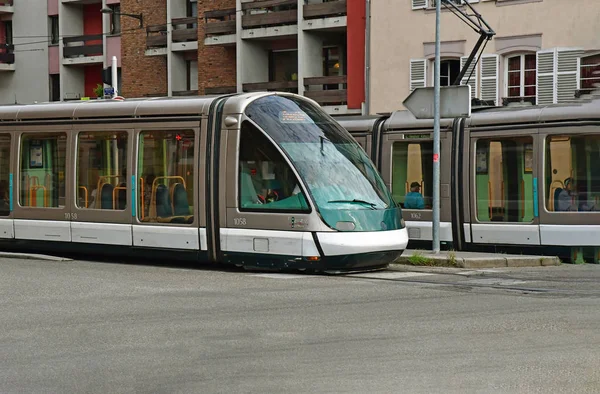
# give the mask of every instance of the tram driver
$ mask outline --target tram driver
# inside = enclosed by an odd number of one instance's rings
[[[406,194],[405,198],[404,207],[406,209],[425,209],[424,199],[420,191],[420,184],[417,182],[412,182],[410,186],[410,192]]]

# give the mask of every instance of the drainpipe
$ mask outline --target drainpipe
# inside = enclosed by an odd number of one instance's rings
[[[365,36],[366,34],[365,43],[365,103],[363,112],[363,115],[369,115],[370,111],[370,41],[371,19],[370,11],[371,5],[371,0],[366,0],[366,27]]]

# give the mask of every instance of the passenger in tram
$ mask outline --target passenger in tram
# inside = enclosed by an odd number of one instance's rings
[[[406,209],[425,209],[424,199],[420,191],[420,184],[417,182],[412,182],[410,186],[411,186],[410,192],[406,194],[405,198],[404,207]]]
[[[556,199],[557,203],[556,211],[578,211],[576,204],[574,203],[573,188],[574,182],[573,178],[570,177],[564,180],[564,188],[556,190],[559,191],[558,195]]]

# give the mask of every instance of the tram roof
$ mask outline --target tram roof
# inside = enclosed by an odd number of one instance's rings
[[[98,100],[39,103],[33,104],[0,106],[0,121],[41,120],[111,118],[144,117],[152,117],[182,115],[200,115],[208,113],[209,106],[218,96],[208,96],[204,97],[183,97],[137,98],[121,100]]]

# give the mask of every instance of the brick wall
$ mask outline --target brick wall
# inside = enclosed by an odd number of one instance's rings
[[[222,47],[222,46],[204,46],[204,12],[229,8],[235,8],[235,0],[198,0],[198,15],[199,17],[198,30],[198,88],[200,96],[205,94],[205,88],[228,87],[236,87],[236,50],[235,46]]]
[[[141,97],[148,95],[166,95],[168,90],[167,85],[167,56],[146,56],[146,26],[166,24],[166,0],[121,0],[121,13],[143,14],[144,28],[139,29],[139,20],[125,16],[121,16],[121,25],[122,87],[121,92],[126,98]]]

